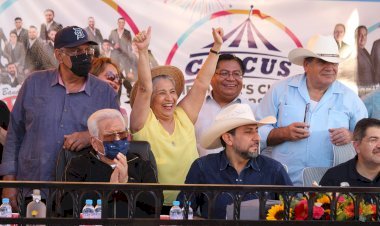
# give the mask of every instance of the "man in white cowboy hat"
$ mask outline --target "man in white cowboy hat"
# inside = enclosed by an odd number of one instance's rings
[[[224,150],[218,153],[211,154],[201,157],[194,161],[187,175],[185,184],[227,184],[250,185],[292,185],[290,179],[283,166],[275,160],[259,154],[260,148],[260,138],[258,132],[258,126],[275,123],[276,119],[272,115],[261,120],[256,120],[249,104],[241,104],[237,103],[224,108],[216,117],[213,123],[203,135],[201,139],[201,145],[206,148],[215,148],[223,146]],[[225,219],[226,211],[226,206],[232,203],[231,197],[226,194],[221,194],[216,199],[214,205],[214,212],[210,213],[212,218],[216,218]],[[200,207],[201,217],[208,217],[207,198],[200,194],[192,204],[195,209]],[[256,199],[257,195],[252,194],[244,196],[244,200]]]
[[[327,167],[332,165],[333,155],[333,145],[342,145],[350,143],[352,139],[352,131],[359,120],[367,116],[367,111],[363,103],[354,92],[336,80],[338,65],[343,59],[339,57],[339,52],[335,40],[331,37],[316,35],[309,40],[306,48],[298,48],[291,51],[288,57],[291,63],[304,67],[305,73],[287,78],[274,85],[264,97],[257,110],[256,115],[258,119],[271,115],[277,115],[277,123],[273,125],[266,125],[260,128],[260,134],[268,146],[273,146],[272,157],[282,163],[287,165],[289,175],[295,185],[302,185],[302,170],[306,167],[323,166]]]

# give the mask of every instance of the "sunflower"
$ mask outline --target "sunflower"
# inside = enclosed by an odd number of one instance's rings
[[[266,219],[267,220],[284,220],[285,218],[284,206],[282,205],[273,205],[268,211],[268,213]],[[292,209],[290,209],[290,217],[291,219],[291,215]]]

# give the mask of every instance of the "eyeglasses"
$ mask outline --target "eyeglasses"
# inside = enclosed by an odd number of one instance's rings
[[[116,132],[108,134],[104,134],[103,137],[103,141],[108,141],[123,140],[127,139],[129,135],[129,131],[119,131],[121,132]]]
[[[76,56],[84,54],[88,55],[93,56],[95,51],[94,49],[89,47],[90,48],[82,49],[76,49],[64,48],[60,49],[63,53],[69,56]]]
[[[374,146],[378,144],[380,140],[379,139],[378,137],[371,137],[365,141],[371,146]]]
[[[215,72],[215,74],[218,74],[221,78],[225,79],[229,77],[231,74],[233,78],[238,79],[242,79],[243,75],[242,71],[232,71],[222,70],[218,72]]]
[[[117,82],[115,83],[119,83],[121,80],[120,75],[118,74],[116,74],[111,71],[107,71],[105,75],[107,79],[107,80]]]

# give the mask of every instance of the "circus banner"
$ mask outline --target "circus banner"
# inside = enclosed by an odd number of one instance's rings
[[[21,17],[23,21],[23,27],[28,29],[31,24],[39,29],[44,20],[44,9],[52,9],[56,12],[54,20],[65,26],[73,25],[87,27],[87,17],[95,17],[95,27],[99,28],[104,38],[108,38],[112,29],[117,28],[117,20],[121,17],[125,18],[126,24],[125,28],[131,31],[132,36],[148,26],[152,26],[152,38],[150,48],[159,64],[169,64],[177,66],[184,72],[186,79],[184,95],[189,90],[212,44],[211,28],[216,27],[223,27],[225,35],[222,52],[234,54],[238,56],[243,60],[246,71],[244,77],[242,94],[253,102],[258,103],[272,85],[277,81],[292,75],[303,72],[303,68],[290,63],[287,58],[288,52],[294,48],[303,47],[308,39],[314,34],[333,35],[335,25],[340,23],[345,25],[345,31],[344,42],[354,49],[355,43],[355,29],[360,25],[365,25],[368,30],[367,40],[364,47],[371,53],[372,45],[374,41],[380,38],[380,23],[378,15],[380,8],[380,1],[324,0],[207,0],[200,1],[194,0],[73,0],[58,1],[46,0],[0,0],[0,27],[9,41],[9,32],[15,27],[14,17]],[[0,84],[0,99],[5,99],[11,108],[14,101],[19,87],[11,88],[7,85]],[[124,88],[121,103],[129,108],[128,99]],[[0,60],[4,66],[8,63],[3,55]],[[2,50],[6,43],[5,39],[0,39]]]

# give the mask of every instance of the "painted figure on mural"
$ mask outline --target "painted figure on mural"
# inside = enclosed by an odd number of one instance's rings
[[[363,96],[369,93],[375,89],[374,69],[372,60],[370,55],[366,48],[368,31],[367,26],[361,25],[355,30],[355,34],[357,49],[357,83],[359,91],[359,96]]]

